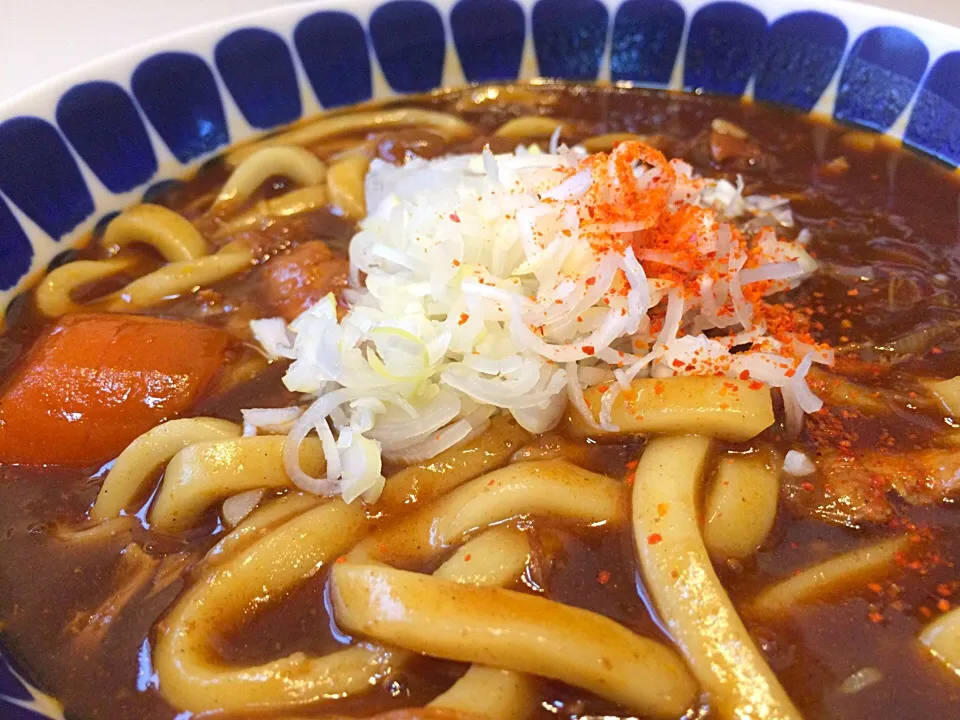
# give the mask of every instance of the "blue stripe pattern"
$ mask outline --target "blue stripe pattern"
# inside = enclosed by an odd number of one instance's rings
[[[6,287],[27,270],[32,250],[11,208],[15,207],[52,238],[59,239],[89,219],[95,210],[93,194],[84,179],[78,157],[110,193],[123,194],[152,182],[158,171],[157,134],[182,165],[211,155],[231,142],[220,86],[221,82],[251,127],[270,130],[301,118],[304,108],[297,68],[298,60],[320,105],[329,109],[372,99],[375,57],[390,88],[400,93],[429,91],[442,85],[447,50],[455,51],[467,82],[514,81],[531,71],[523,66],[528,28],[539,75],[572,81],[592,81],[601,76],[609,37],[609,77],[614,82],[665,88],[681,66],[685,89],[738,96],[752,86],[755,99],[811,111],[840,72],[833,117],[840,121],[883,131],[889,129],[916,97],[904,135],[906,143],[950,165],[960,165],[960,49],[932,59],[925,40],[901,27],[868,28],[846,51],[850,40],[843,14],[801,8],[769,24],[754,0],[720,0],[703,5],[689,18],[679,0],[624,0],[609,10],[605,0],[535,0],[529,10],[518,0],[455,0],[446,20],[430,0],[386,0],[375,7],[366,24],[352,11],[322,10],[303,15],[290,31],[265,25],[231,30],[212,45],[209,63],[203,53],[161,52],[144,59],[132,74],[130,85],[92,78],[66,90],[57,103],[53,119],[19,116],[0,125],[0,189],[9,205],[0,207],[0,287]],[[175,184],[161,179],[144,191],[144,200],[154,200]],[[104,223],[115,209],[107,197],[96,210]],[[686,29],[684,56],[679,58]]]
[[[833,77],[843,57],[848,38],[846,26],[833,16],[813,11],[794,13],[783,17],[772,25],[767,38],[765,51],[755,81],[754,97],[760,100],[790,105],[809,112],[816,104]]]
[[[0,197],[0,290],[7,290],[15,286],[18,281],[29,271],[34,253],[33,247],[25,233],[5,201]]]
[[[365,32],[359,21],[349,13],[334,11],[321,11],[308,16],[299,22],[294,31],[294,39],[298,55],[317,98],[323,107],[330,108],[364,101],[372,98],[372,78],[369,53]]]
[[[960,52],[952,52],[943,56],[934,64],[919,93],[904,137],[909,144],[933,154],[937,158],[954,166],[960,165],[960,69]]]
[[[72,230],[94,211],[93,201],[76,161],[55,127],[46,121],[37,117],[21,116],[0,124],[0,190],[51,238],[59,239]]]
[[[375,9],[370,19],[370,33],[373,45],[385,77],[393,90],[404,93],[429,91],[441,85],[446,48],[443,21],[437,9],[429,3],[422,0],[392,0]]]
[[[719,94],[742,95],[759,60],[767,28],[765,17],[755,8],[738,2],[716,2],[700,9],[691,20],[684,62],[684,87],[688,90],[702,90]]]
[[[58,125],[75,150],[103,184],[113,193],[126,192],[148,181],[157,172],[157,159],[142,119],[131,97],[117,84],[106,82],[90,82],[75,86],[63,95],[57,106],[56,113]]]
[[[274,32],[258,28],[245,28],[230,33],[217,44],[215,50],[215,61],[221,76],[235,101],[249,124],[255,128],[267,129],[291,122],[300,117],[302,110],[296,72],[290,51],[282,38]]]
[[[189,53],[169,52],[155,55],[143,61],[135,70],[132,81],[134,95],[152,124],[179,162],[185,164],[228,144],[230,140],[218,87],[211,69],[200,57]]]
[[[906,107],[915,92],[929,60],[929,52],[923,42],[909,31],[893,27],[880,27],[865,32],[855,43],[842,72],[834,113],[837,120],[861,125],[881,131],[889,129]]]
[[[525,20],[522,8],[513,0],[459,0],[452,10],[450,20],[453,38],[465,77],[470,82],[483,82],[513,80],[519,76],[525,36]]]
[[[534,7],[532,17],[532,31],[540,74],[547,77],[571,80],[595,80],[598,76],[606,41],[608,22],[608,13],[605,5],[597,0],[539,0]]]
[[[626,0],[617,11],[613,24],[610,68],[612,81],[626,81],[649,86],[668,86],[679,51],[685,22],[685,12],[674,0]]]

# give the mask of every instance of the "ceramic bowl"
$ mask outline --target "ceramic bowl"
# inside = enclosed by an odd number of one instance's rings
[[[747,2],[688,0],[345,0],[297,4],[202,27],[121,52],[44,84],[0,106],[0,307],[4,307],[38,275],[91,229],[233,144],[329,108],[443,87],[540,77],[633,84],[702,93],[718,93],[774,102],[889,135],[953,168],[960,164],[960,30],[906,15],[835,0],[751,0]],[[0,659],[0,716],[7,718],[60,717],[56,704],[25,683],[13,665]]]

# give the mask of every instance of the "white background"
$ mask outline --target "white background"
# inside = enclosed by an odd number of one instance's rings
[[[283,4],[291,4],[289,0],[0,0],[0,102],[36,83],[102,55],[166,34],[227,17]],[[865,0],[871,4],[904,11],[960,26],[960,0]]]

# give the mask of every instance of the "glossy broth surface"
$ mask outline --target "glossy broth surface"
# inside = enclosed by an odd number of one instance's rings
[[[783,195],[791,200],[797,228],[811,229],[810,249],[822,270],[789,295],[789,301],[809,311],[816,337],[855,357],[857,382],[908,399],[918,377],[949,378],[960,371],[960,246],[958,242],[958,185],[945,170],[915,155],[877,143],[870,148],[849,131],[782,110],[725,99],[624,89],[550,85],[521,87],[519,93],[494,89],[454,91],[395,103],[451,112],[477,127],[475,139],[449,145],[427,131],[389,131],[376,137],[381,158],[477,151],[489,142],[494,151],[512,151],[517,143],[492,135],[505,120],[533,113],[567,121],[566,142],[622,130],[646,135],[670,157],[683,158],[705,175],[744,179],[744,194]],[[921,627],[960,599],[960,513],[948,502],[915,505],[886,494],[870,499],[877,522],[825,512],[822,488],[785,475],[776,527],[761,551],[748,561],[719,563],[716,569],[735,604],[745,604],[761,587],[863,542],[907,530],[917,546],[890,577],[804,607],[766,624],[743,618],[767,660],[807,720],[926,720],[960,715],[960,683],[915,641]],[[78,631],[116,587],[119,553],[132,540],[151,554],[200,558],[225,532],[215,511],[195,530],[169,537],[144,529],[84,548],[58,540],[55,528],[80,525],[96,496],[104,471],[0,466],[0,626],[3,642],[28,678],[63,703],[69,718],[163,720],[183,717],[161,697],[150,661],[152,632],[189,579],[189,572],[156,592],[142,592],[111,620],[96,642],[80,642]],[[519,588],[601,613],[646,636],[667,638],[645,602],[630,528],[586,533],[541,518],[521,518],[543,550],[539,572]],[[329,615],[324,571],[219,639],[215,646],[232,663],[262,662],[295,651],[323,654],[341,646],[342,638]],[[786,449],[800,445],[812,456],[825,449],[887,447],[893,452],[942,445],[956,431],[951,418],[907,399],[881,421],[836,407],[810,420],[798,442],[787,440],[778,425],[759,438]],[[466,669],[460,664],[422,658],[367,695],[328,706],[254,717],[323,717],[334,714],[362,717],[393,708],[423,705],[452,684]],[[269,262],[240,277],[150,310],[157,315],[193,319],[230,329],[271,314],[262,294],[259,275]],[[239,421],[243,407],[283,406],[293,398],[281,385],[283,368],[275,365],[248,382],[202,401],[194,413]],[[281,255],[303,240],[324,240],[336,253],[344,253],[355,226],[324,209],[262,231],[265,245]],[[632,717],[624,710],[574,688],[544,681],[538,718]],[[228,173],[215,161],[188,182],[156,199],[192,219],[199,216]],[[45,325],[26,298],[12,309],[0,345],[0,364],[9,372]],[[583,466],[623,479],[643,445],[641,439],[623,445],[582,444],[571,451]],[[720,117],[747,131],[751,148],[727,154],[712,146],[711,122]],[[878,670],[883,679],[853,693],[843,681],[866,668]],[[898,340],[918,334],[935,339],[919,352],[896,352]],[[274,197],[287,187],[280,178],[261,187],[255,199]],[[99,258],[102,252],[94,242],[79,255]],[[159,265],[160,259],[143,252],[142,263]],[[747,452],[750,442],[729,449]]]

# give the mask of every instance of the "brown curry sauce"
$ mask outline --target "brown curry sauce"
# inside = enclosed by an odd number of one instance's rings
[[[416,151],[431,154],[478,149],[491,140],[495,150],[512,150],[515,143],[489,137],[507,118],[536,113],[562,118],[574,128],[567,140],[625,130],[655,137],[668,156],[682,157],[702,173],[744,179],[746,193],[789,195],[798,227],[812,230],[811,251],[825,268],[789,296],[795,306],[809,309],[817,337],[878,365],[857,382],[910,396],[917,376],[947,378],[960,370],[960,245],[958,241],[958,185],[943,169],[922,158],[881,144],[870,150],[851,148],[846,130],[778,109],[719,98],[583,86],[527,87],[531,101],[507,101],[474,90],[451,92],[398,103],[452,112],[478,127],[476,139],[447,147],[433,133],[397,132],[377,137],[378,152],[390,161]],[[906,529],[917,542],[893,576],[792,612],[775,624],[760,625],[744,617],[761,650],[807,719],[914,720],[955,715],[960,703],[960,683],[928,655],[914,640],[921,626],[960,600],[960,516],[948,503],[911,505],[880,492],[890,511],[879,524],[848,517],[825,522],[819,509],[822,487],[786,476],[776,528],[760,552],[748,561],[723,563],[716,569],[736,604],[771,582],[870,539]],[[150,664],[150,632],[183,587],[182,578],[152,596],[142,592],[113,619],[99,644],[77,644],[75,631],[115,588],[119,551],[133,539],[154,555],[188,552],[200,557],[224,532],[213,512],[201,526],[181,536],[165,537],[141,528],[91,549],[76,548],[50,535],[54,524],[78,525],[96,497],[102,472],[0,466],[0,624],[4,644],[29,679],[64,703],[69,718],[169,720],[179,715],[160,695]],[[664,637],[644,602],[629,528],[602,534],[560,527],[545,517],[532,524],[545,562],[524,585],[556,600],[600,612],[643,634]],[[325,572],[216,643],[225,658],[238,662],[262,661],[298,650],[323,653],[340,646],[324,598]],[[940,414],[906,400],[880,420],[837,407],[810,422],[799,443],[809,451],[887,447],[893,452],[937,444],[954,429]],[[423,658],[366,696],[281,716],[366,715],[396,707],[423,705],[451,684],[466,667]],[[236,330],[252,318],[271,315],[261,284],[267,263],[245,276],[156,309],[156,314],[196,319]],[[284,252],[297,243],[320,238],[342,254],[353,226],[325,210],[261,231],[265,253]],[[250,382],[201,402],[194,412],[239,420],[240,407],[285,405],[291,399],[280,383],[282,368],[273,366]],[[628,715],[582,691],[544,681],[542,719]],[[211,163],[187,184],[168,192],[158,200],[195,219],[226,175],[222,164]],[[8,316],[9,330],[0,340],[2,364],[11,366],[43,327],[28,302],[19,302]],[[577,453],[588,467],[625,478],[639,444],[586,446]],[[750,148],[717,148],[709,126],[719,116],[747,130]],[[931,326],[936,338],[923,353],[907,353],[891,367],[887,351],[898,339]],[[878,669],[884,679],[854,694],[840,692],[840,682],[865,666]],[[286,187],[281,179],[262,187],[257,197],[276,195]],[[780,429],[772,428],[763,439],[782,443]],[[80,254],[98,256],[95,243]]]

